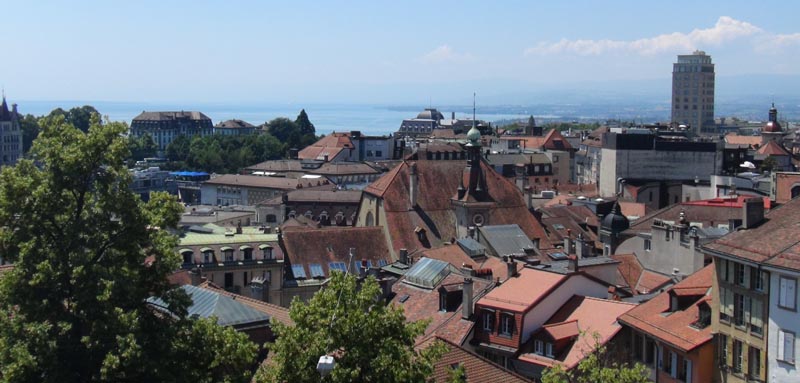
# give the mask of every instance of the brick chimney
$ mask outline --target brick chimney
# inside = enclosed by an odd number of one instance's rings
[[[461,269],[464,274],[470,276],[475,276],[475,271],[472,266],[472,265],[464,263],[462,263],[462,265]]]
[[[464,280],[462,290],[463,297],[462,300],[462,319],[468,319],[472,316],[474,308],[473,305],[473,281],[471,277],[465,277]]]
[[[508,257],[504,257],[505,262],[507,267],[507,271],[508,279],[513,278],[511,277],[516,277],[517,273],[517,264],[515,260],[511,257],[510,256]]]
[[[404,264],[408,265],[409,263],[408,254],[408,250],[405,248],[401,248],[399,251],[399,261]]]

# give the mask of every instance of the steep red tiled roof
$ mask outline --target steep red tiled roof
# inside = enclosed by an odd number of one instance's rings
[[[668,276],[651,271],[645,269],[642,273],[638,282],[636,286],[637,291],[642,294],[648,294],[662,287],[671,281],[672,279]]]
[[[457,344],[462,344],[474,325],[474,321],[462,319],[462,306],[460,305],[453,311],[440,311],[438,287],[448,285],[453,286],[459,289],[464,280],[464,276],[456,272],[452,272],[443,279],[436,288],[430,290],[410,285],[401,281],[396,282],[392,287],[392,291],[395,295],[392,304],[403,308],[407,321],[414,322],[425,319],[430,320],[428,327],[418,341],[422,341],[433,336],[438,336]],[[473,277],[473,296],[474,302],[492,286],[492,282]]]
[[[646,216],[647,212],[647,205],[643,203],[622,201],[619,201],[619,204],[622,214],[627,217],[638,217],[640,218]]]
[[[765,217],[765,221],[753,229],[741,229],[720,238],[703,247],[712,251],[729,255],[754,262],[764,263],[772,266],[800,270],[800,220],[800,199],[796,198],[770,211]]]
[[[756,151],[757,154],[771,156],[790,156],[786,149],[773,140],[770,140]]]
[[[710,326],[700,329],[689,326],[699,320],[699,312],[698,305],[702,302],[710,303],[707,299],[702,298],[684,310],[680,310],[670,313],[670,291],[677,291],[684,290],[693,292],[692,295],[700,294],[710,299],[710,292],[714,270],[713,264],[707,266],[693,274],[677,284],[671,289],[636,307],[620,317],[620,322],[639,330],[685,352],[689,351],[710,341],[712,337]]]
[[[355,253],[353,261],[358,263],[362,260],[369,260],[374,264],[381,259],[392,263],[391,256],[381,227],[332,227],[324,229],[292,230],[284,232],[283,239],[287,258],[292,265],[303,265],[307,276],[311,277],[309,264],[320,264],[326,276],[329,275],[329,262],[349,262],[349,251],[352,247]]]
[[[574,368],[585,356],[594,351],[597,344],[604,345],[610,340],[622,329],[617,321],[619,317],[635,307],[636,304],[576,295],[569,299],[544,325],[565,324],[563,333],[574,330],[568,323],[575,322],[580,330],[584,335],[577,338],[569,348],[558,355],[554,359],[531,353],[522,354],[519,359],[525,361],[546,366],[557,364],[563,365],[568,370]]]
[[[518,383],[529,382],[531,381],[486,359],[464,349],[446,339],[440,338],[436,338],[444,343],[447,348],[447,352],[436,362],[433,375],[431,377],[434,382],[443,383],[452,381],[451,372],[455,365],[462,367],[469,382],[475,382]]]
[[[617,269],[622,281],[618,281],[618,285],[629,287],[634,294],[636,294],[636,287],[643,271],[643,268],[635,254],[616,254],[609,257],[620,262]]]
[[[386,224],[394,249],[406,248],[410,251],[424,247],[434,247],[458,237],[456,230],[456,217],[450,200],[457,192],[465,166],[465,161],[436,161],[420,160],[415,162],[418,175],[418,205],[415,209],[410,208],[409,187],[410,162],[405,161],[366,188],[364,192],[382,198],[387,220]],[[540,247],[549,247],[544,228],[528,210],[522,194],[512,182],[503,177],[484,161],[480,163],[481,169],[486,181],[488,194],[494,202],[488,215],[490,225],[517,224],[531,239],[540,239]],[[429,243],[421,243],[415,231],[417,228],[424,229]]]

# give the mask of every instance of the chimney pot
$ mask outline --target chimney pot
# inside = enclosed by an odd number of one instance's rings
[[[399,251],[399,261],[404,264],[408,265],[409,263],[408,254],[408,250],[404,248],[401,248]]]

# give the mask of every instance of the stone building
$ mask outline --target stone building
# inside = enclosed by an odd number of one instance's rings
[[[22,133],[19,121],[19,115],[17,111],[17,105],[13,103],[10,111],[4,95],[0,107],[0,166],[13,165],[22,157],[23,152]]]
[[[673,64],[672,99],[672,124],[677,125],[686,125],[695,133],[715,133],[714,114],[715,70],[710,56],[701,51],[696,51],[689,55],[678,55],[678,62]]]
[[[143,112],[133,119],[130,128],[130,134],[134,137],[141,137],[149,134],[156,144],[160,153],[164,153],[169,144],[177,137],[182,135],[191,136],[199,135],[202,136],[208,136],[214,133],[214,128],[211,119],[201,112],[189,111],[184,111],[176,112]]]

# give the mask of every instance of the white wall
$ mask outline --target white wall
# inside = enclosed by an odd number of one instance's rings
[[[784,270],[767,269],[770,271],[769,316],[767,348],[767,377],[769,382],[781,383],[786,382],[796,382],[800,381],[800,374],[797,369],[798,353],[800,350],[800,342],[796,337],[794,354],[796,362],[792,365],[778,361],[778,344],[779,330],[783,329],[794,332],[796,336],[800,334],[800,314],[796,311],[791,311],[778,307],[779,291],[779,277],[782,275],[794,278],[800,281],[800,273],[788,272]]]
[[[608,287],[581,275],[573,275],[565,282],[528,312],[523,319],[523,327],[521,337],[521,343],[526,342],[530,337],[532,333],[541,327],[544,322],[548,319],[564,304],[574,295],[580,295],[598,298],[606,298],[608,293]]]

